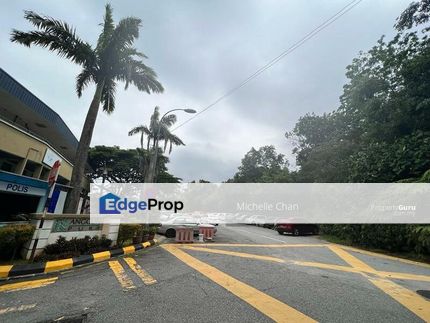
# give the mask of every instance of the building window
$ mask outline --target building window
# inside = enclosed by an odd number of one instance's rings
[[[16,172],[17,166],[22,159],[18,157],[0,150],[0,170],[1,170],[14,173]]]
[[[42,171],[41,172],[40,178],[39,179],[46,181],[48,180],[49,172],[50,174],[50,169],[46,167],[43,167]]]
[[[39,170],[39,167],[41,167],[41,165],[36,163],[29,160],[28,159],[24,169],[23,174],[24,176],[33,177],[34,177],[39,174],[36,174],[37,170]]]

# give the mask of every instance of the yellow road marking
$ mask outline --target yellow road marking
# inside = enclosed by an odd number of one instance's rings
[[[373,273],[375,272],[375,269],[374,269],[362,261],[347,252],[338,246],[336,245],[330,245],[328,248],[338,255],[341,258],[350,265],[354,268],[364,272]]]
[[[134,258],[129,257],[125,257],[124,260],[135,273],[141,278],[143,282],[147,285],[155,284],[157,281],[148,273],[138,264],[137,263]]]
[[[339,271],[349,272],[356,273],[371,273],[376,275],[382,278],[401,279],[408,280],[423,281],[430,282],[430,276],[422,275],[393,272],[378,271],[372,270],[373,271],[362,270],[352,267],[337,265],[315,262],[293,261],[294,264],[301,266],[313,267],[317,268],[326,269],[331,269]]]
[[[105,251],[103,252],[95,253],[93,254],[94,260],[94,262],[99,262],[110,258],[111,256],[110,252],[109,251]]]
[[[385,279],[375,278],[369,278],[370,283],[371,282],[380,289],[418,316],[426,322],[430,322],[430,302],[424,299],[424,298],[417,294],[395,283]]]
[[[24,305],[9,307],[2,309],[0,309],[0,315],[12,312],[21,311],[22,311],[36,307],[37,304],[27,304],[29,305]]]
[[[369,277],[366,273],[370,273],[378,275],[384,275],[384,272],[380,273],[354,256],[337,246],[333,245],[328,247],[354,268],[357,269],[373,284],[416,315],[425,321],[430,323],[430,302],[419,295],[393,282],[385,279]],[[401,275],[400,273],[390,273],[391,275],[396,274]]]
[[[274,248],[279,248],[310,247],[326,247],[330,245],[328,244],[244,244],[236,243],[238,244],[232,243],[233,244],[219,243],[212,243],[208,244],[204,243],[203,243],[196,244],[196,246],[208,247],[241,247]],[[176,244],[167,244],[167,243],[163,245],[172,246],[179,246]]]
[[[270,261],[275,262],[281,263],[285,263],[286,262],[282,259],[269,256],[265,256],[253,254],[237,252],[223,250],[217,249],[202,248],[198,247],[188,246],[185,245],[180,248],[185,249],[186,249],[211,253],[219,254],[223,254],[227,255],[253,259]]]
[[[397,257],[369,251],[356,248],[348,246],[340,246],[344,249],[348,250],[367,255],[373,256],[390,260],[402,262],[408,264],[420,266],[427,268],[430,268],[430,264],[420,262],[401,258]]]
[[[295,309],[280,301],[230,276],[214,267],[207,264],[191,256],[178,248],[167,245],[162,245],[161,247],[175,256],[189,266],[224,288],[275,321],[280,322],[316,322],[316,321]]]
[[[313,267],[317,268],[326,269],[330,269],[347,272],[358,273],[362,273],[359,270],[352,267],[337,265],[328,264],[324,263],[313,262],[293,261],[293,264],[301,266]]]
[[[117,279],[121,286],[126,289],[130,289],[135,288],[135,286],[132,281],[126,274],[124,270],[124,269],[119,262],[115,260],[116,261],[109,261],[109,265]]]
[[[4,266],[0,266],[0,278],[7,278],[9,273],[13,266],[11,265],[2,265]]]
[[[66,259],[54,261],[48,261],[45,266],[45,273],[56,271],[64,269],[68,269],[73,267],[73,259],[71,258],[67,259]]]
[[[2,285],[0,287],[0,292],[6,292],[31,289],[42,287],[53,283],[59,278],[57,277],[53,277],[51,278],[43,279],[27,281],[23,282],[13,283]]]
[[[402,273],[397,272],[393,272],[377,271],[377,275],[384,278],[398,279],[409,280],[423,281],[430,282],[430,276],[414,274]]]

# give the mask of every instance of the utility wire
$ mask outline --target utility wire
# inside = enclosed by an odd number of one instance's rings
[[[257,77],[265,71],[277,63],[286,56],[292,52],[326,28],[344,15],[351,10],[361,2],[364,0],[353,0],[342,8],[332,16],[314,29],[302,38],[279,55],[273,59],[249,76],[236,86],[232,88],[224,94],[210,104],[194,115],[176,127],[172,129],[172,132],[183,126],[224,99],[231,95],[238,90]]]

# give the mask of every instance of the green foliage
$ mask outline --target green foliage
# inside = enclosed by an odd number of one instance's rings
[[[0,227],[0,258],[5,259],[15,258],[14,257],[16,253],[25,243],[31,239],[35,230],[34,226],[27,224],[17,224],[15,225],[9,225]]]
[[[300,168],[299,180],[320,182],[391,182],[411,178],[417,178],[430,168],[430,41],[427,34],[428,30],[424,30],[424,35],[415,31],[404,34],[400,33],[387,43],[382,36],[375,46],[365,53],[361,53],[347,68],[346,74],[348,82],[340,99],[342,104],[331,113],[320,116],[309,114],[302,117],[288,136],[295,139],[296,145],[295,149],[297,164]],[[430,7],[425,0],[410,6],[399,19],[398,24],[402,25],[402,30],[411,26],[428,20]]]
[[[159,159],[162,157],[159,146],[162,144],[160,142],[164,141],[164,147],[161,151],[165,153],[168,145],[169,145],[169,154],[171,153],[174,144],[176,146],[185,145],[182,140],[171,132],[170,127],[176,123],[177,119],[176,114],[170,114],[160,117],[159,107],[156,106],[152,115],[151,116],[149,126],[141,125],[135,127],[128,132],[129,136],[138,135],[140,134],[140,151],[146,153],[141,153],[140,158],[140,171],[144,178],[149,180],[147,176],[150,171],[151,165],[151,156],[157,151],[157,165],[155,165],[155,176],[156,182],[162,182],[160,180],[167,182],[177,182],[174,177],[167,176],[160,171]],[[144,144],[145,136],[146,138],[146,149],[145,151]]]
[[[66,240],[66,237],[60,236],[54,244],[47,245],[44,249],[43,254],[37,257],[35,261],[45,261],[61,259],[94,253],[109,250],[113,240],[107,239],[104,235],[100,238],[97,236],[91,237],[87,236],[83,238],[73,238],[70,240]]]
[[[430,255],[430,225],[412,225],[394,224],[390,225],[386,224],[340,224],[332,225],[326,224],[320,226],[320,233],[337,237],[349,244],[361,246],[367,248],[374,248],[387,250],[391,252],[414,252],[421,255]]]
[[[119,227],[119,231],[117,241],[118,246],[122,246],[127,242],[135,237],[136,237],[142,234],[142,225],[138,224],[121,224]]]
[[[101,101],[105,112],[112,113],[115,108],[115,91],[117,81],[125,82],[125,89],[132,83],[141,91],[149,92],[162,92],[164,87],[157,81],[155,72],[141,61],[147,56],[133,48],[133,44],[139,36],[139,29],[141,25],[141,19],[132,17],[122,18],[116,26],[114,23],[111,6],[107,4],[102,29],[95,47],[84,41],[77,36],[74,29],[66,23],[47,16],[43,16],[31,11],[25,11],[24,18],[30,22],[36,29],[35,31],[25,32],[13,29],[11,37],[11,41],[27,46],[36,45],[46,48],[76,63],[82,67],[81,73],[76,77],[76,90],[79,97],[82,95],[82,91],[92,82],[102,85]]]
[[[297,172],[290,174],[293,181],[302,182],[397,182],[408,183],[415,182],[430,183],[430,40],[428,36],[430,16],[430,0],[423,0],[411,4],[398,19],[396,27],[399,32],[391,41],[387,42],[382,37],[373,48],[355,58],[347,68],[346,74],[348,81],[340,98],[340,106],[333,112],[319,116],[312,114],[308,114],[300,118],[294,129],[286,136],[295,141],[296,164],[300,167]],[[348,243],[366,247],[383,249],[395,252],[415,252],[421,255],[430,255],[430,225],[375,225],[363,224],[345,225],[321,225],[321,232],[336,237]],[[413,27],[414,31],[407,31]]]
[[[140,164],[142,158],[147,158],[148,154],[146,150],[137,149],[122,149],[117,146],[110,147],[108,146],[96,146],[89,149],[88,162],[93,171],[90,175],[93,180],[101,179],[104,175],[106,181],[112,183],[133,183],[144,182],[144,177],[140,170],[141,166]],[[177,183],[181,180],[168,173],[166,164],[170,161],[168,158],[160,153],[157,162],[157,181],[163,183],[168,182]],[[106,168],[107,174],[103,175]]]
[[[262,183],[285,182],[289,182],[289,177],[288,162],[283,154],[278,154],[274,146],[263,146],[257,150],[253,148],[246,154],[242,160],[237,173],[227,182],[242,183]]]

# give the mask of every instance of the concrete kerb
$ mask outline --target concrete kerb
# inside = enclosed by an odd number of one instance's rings
[[[91,254],[89,255],[84,255],[76,257],[52,261],[28,264],[10,265],[0,265],[0,280],[4,280],[32,275],[45,274],[69,269],[80,266],[103,261],[111,258],[136,252],[136,251],[150,247],[160,243],[160,241],[156,239],[150,241],[125,247]]]

